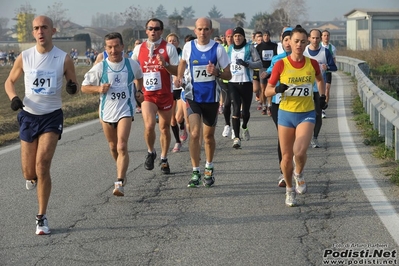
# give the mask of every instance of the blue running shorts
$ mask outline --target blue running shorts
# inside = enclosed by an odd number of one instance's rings
[[[32,142],[40,135],[47,132],[54,132],[59,134],[59,139],[61,139],[61,135],[63,131],[63,112],[61,108],[51,113],[43,115],[37,115],[31,114],[23,110],[19,112],[17,117],[20,127],[20,139],[27,142]]]
[[[305,112],[290,112],[279,109],[278,112],[278,125],[279,125],[292,128],[296,128],[300,123],[305,122],[310,122],[314,124],[315,124],[315,122],[316,114],[314,110],[313,111]]]

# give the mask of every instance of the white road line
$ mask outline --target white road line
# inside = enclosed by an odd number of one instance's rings
[[[97,119],[95,119],[93,120],[79,124],[68,127],[64,129],[63,133],[67,133],[73,131],[83,128],[96,123],[100,124],[99,120]]]
[[[334,79],[337,83],[337,109],[338,125],[341,143],[348,162],[351,167],[354,174],[371,205],[386,228],[396,243],[399,246],[399,216],[398,214],[380,188],[360,156],[352,137],[349,127],[345,111],[345,98],[343,92],[343,85],[342,78],[338,75],[334,75]]]
[[[99,122],[96,118],[95,120],[71,126],[64,129],[63,134],[66,133],[83,128],[92,124],[99,123]],[[7,147],[3,149],[0,149],[0,155],[2,155],[15,150],[20,149],[20,145],[19,143]]]

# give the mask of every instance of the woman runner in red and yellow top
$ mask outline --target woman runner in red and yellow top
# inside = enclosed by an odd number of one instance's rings
[[[277,62],[274,67],[265,92],[265,97],[270,97],[278,93],[282,93],[278,114],[278,135],[281,147],[282,156],[281,167],[286,184],[286,198],[285,202],[287,206],[297,206],[296,193],[302,194],[306,192],[307,187],[303,175],[303,171],[307,158],[307,150],[311,140],[315,123],[315,111],[313,99],[313,84],[315,79],[321,96],[320,99],[321,105],[325,106],[325,89],[322,76],[318,62],[310,58],[304,57],[303,53],[308,42],[306,30],[298,26],[291,32],[291,43],[292,53],[285,58]],[[293,175],[296,183],[295,188],[293,187],[292,177]]]

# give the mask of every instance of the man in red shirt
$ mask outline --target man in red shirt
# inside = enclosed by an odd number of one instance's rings
[[[148,37],[146,41],[134,48],[132,59],[138,60],[143,72],[143,85],[144,101],[141,105],[143,119],[145,128],[144,135],[148,150],[145,162],[145,169],[150,170],[154,169],[154,162],[157,155],[154,146],[156,136],[155,131],[156,115],[158,112],[159,118],[160,139],[161,149],[161,172],[168,175],[170,172],[169,164],[167,160],[167,153],[171,142],[170,123],[172,114],[173,96],[171,82],[172,82],[171,75],[176,75],[179,60],[176,48],[161,38],[164,27],[162,20],[152,18],[146,22],[146,33]]]

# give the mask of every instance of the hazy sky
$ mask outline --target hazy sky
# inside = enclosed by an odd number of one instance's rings
[[[53,3],[58,2],[63,2],[62,8],[69,10],[66,13],[72,22],[85,26],[90,26],[92,16],[97,13],[104,14],[112,12],[119,13],[125,11],[128,7],[140,5],[141,8],[146,9],[152,7],[154,12],[158,6],[162,4],[170,16],[175,7],[179,13],[183,7],[192,7],[195,12],[196,17],[206,16],[214,4],[224,17],[232,17],[236,13],[245,13],[248,24],[256,13],[261,12],[272,13],[273,4],[277,0],[221,0],[217,1],[211,0],[173,0],[169,1],[161,0],[144,1],[132,0],[119,0],[113,1],[97,0],[93,1],[89,0],[72,0],[64,1],[58,0],[54,1],[42,0],[0,0],[2,3],[0,10],[0,17],[5,17],[10,19],[8,27],[16,23],[11,20],[15,15],[15,10],[28,2],[32,7],[36,9],[36,15],[43,14],[47,11],[47,7]],[[308,14],[310,20],[332,20],[335,18],[343,18],[343,15],[356,8],[378,8],[380,9],[391,8],[399,9],[399,0],[329,0],[325,1],[321,0],[305,0],[309,9]]]

